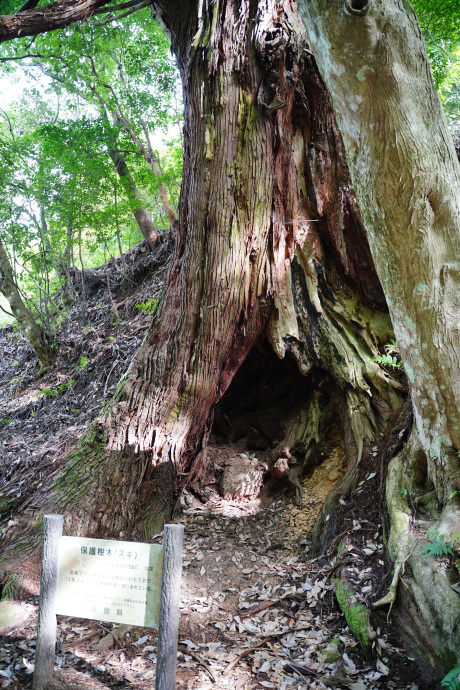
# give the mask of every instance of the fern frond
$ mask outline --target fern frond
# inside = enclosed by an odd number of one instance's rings
[[[444,542],[445,535],[439,533],[437,529],[434,528],[427,531],[427,537],[432,540],[424,546],[422,554],[425,558],[430,556],[437,557],[452,554],[452,541]]]
[[[391,355],[387,353],[382,355],[377,355],[372,358],[372,360],[384,366],[389,366],[393,368],[401,368],[401,362],[398,362],[396,357]]]
[[[444,678],[440,683],[442,687],[448,690],[460,690],[460,682],[459,678],[460,674],[460,664],[451,670]]]

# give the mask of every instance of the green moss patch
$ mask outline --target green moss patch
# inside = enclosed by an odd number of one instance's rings
[[[372,635],[372,629],[370,623],[370,612],[365,606],[352,603],[354,594],[353,590],[342,580],[336,581],[336,597],[339,605],[345,616],[348,626],[362,647],[367,656],[370,654],[373,636]]]
[[[1,597],[1,601],[12,600],[17,599],[19,594],[20,588],[20,579],[17,573],[12,573],[5,582],[2,587]]]
[[[339,650],[340,638],[333,638],[327,645],[322,652],[324,658],[327,663],[333,663],[338,660],[342,656]]]

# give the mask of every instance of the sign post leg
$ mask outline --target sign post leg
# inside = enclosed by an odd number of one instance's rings
[[[44,515],[44,530],[41,575],[39,608],[35,668],[33,682],[33,690],[45,690],[50,687],[54,668],[57,623],[55,611],[55,603],[59,540],[62,534],[63,524],[63,515]]]
[[[182,565],[182,546],[184,527],[180,524],[168,524],[164,528],[162,578],[157,655],[156,678],[155,690],[175,690],[175,686],[178,637],[180,592]]]

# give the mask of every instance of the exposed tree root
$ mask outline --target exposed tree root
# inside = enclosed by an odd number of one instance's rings
[[[393,577],[388,593],[378,601],[374,603],[374,608],[390,604],[390,612],[394,602],[396,598],[396,594],[397,586],[401,572],[404,564],[399,560],[395,564],[394,569],[394,573]]]
[[[455,503],[448,504],[435,522],[427,522],[425,512],[420,516],[412,511],[417,509],[416,496],[430,495],[430,481],[426,471],[426,462],[414,429],[410,438],[402,451],[390,462],[386,484],[386,500],[391,526],[388,544],[388,552],[394,564],[393,578],[387,594],[375,603],[375,607],[390,605],[390,611],[394,604],[398,604],[398,582],[404,582],[404,607],[398,606],[398,616],[403,618],[407,613],[403,610],[412,600],[420,614],[412,627],[410,642],[422,665],[427,665],[425,647],[430,648],[430,666],[437,664],[436,658],[441,659],[444,672],[460,658],[460,599],[452,589],[446,572],[435,558],[427,558],[423,553],[422,541],[428,528],[435,525],[448,540],[460,531],[460,514]],[[410,574],[403,579],[406,562],[410,567]]]

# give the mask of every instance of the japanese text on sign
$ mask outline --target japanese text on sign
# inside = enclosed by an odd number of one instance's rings
[[[56,613],[78,617],[157,628],[159,619],[162,559],[162,546],[130,542],[123,542],[71,537],[61,537],[59,547],[56,608]]]

